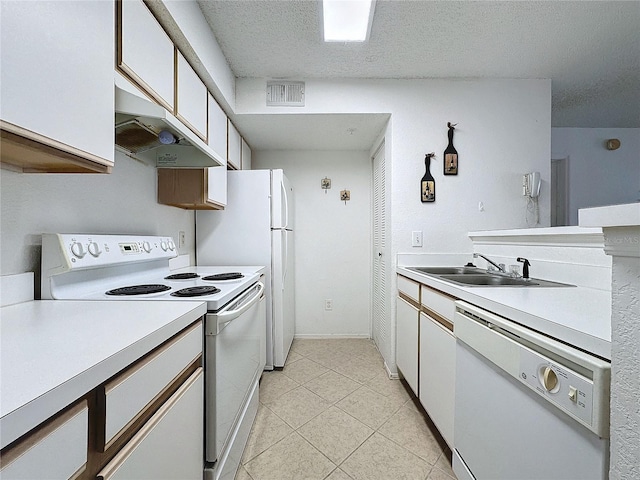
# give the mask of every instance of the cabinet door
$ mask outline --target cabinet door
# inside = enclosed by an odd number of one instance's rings
[[[241,152],[241,164],[243,170],[251,170],[251,157],[252,153],[250,148],[246,142],[243,137],[242,141]]]
[[[227,115],[210,93],[208,93],[208,114],[209,118],[208,123],[208,144],[214,152],[219,160],[221,160],[226,167],[227,153],[227,134],[228,122]]]
[[[39,478],[58,478],[62,479],[75,478],[86,469],[88,446],[88,409],[86,399],[54,419],[40,427],[30,434],[7,452],[3,450],[2,463],[0,470],[0,477],[4,480],[27,480]]]
[[[74,159],[85,160],[96,164],[94,171],[108,171],[114,161],[114,126],[113,111],[114,99],[113,76],[114,54],[113,44],[114,18],[113,4],[109,2],[45,2],[1,1],[0,6],[0,41],[2,45],[2,67],[0,71],[1,112],[3,135],[2,161],[36,170],[48,161],[52,163],[50,171],[84,171],[54,167],[56,163],[74,164]],[[11,132],[29,140],[22,150],[15,151],[4,132]],[[43,152],[33,145],[33,141],[46,146]],[[61,151],[56,161],[56,151]]]
[[[206,198],[208,203],[222,207],[226,206],[227,200],[227,147],[228,141],[227,137],[228,121],[226,114],[219,105],[211,94],[208,92],[208,107],[209,111],[208,134],[208,143],[218,158],[223,161],[223,165],[219,167],[212,167],[207,169],[207,187]]]
[[[232,169],[240,170],[241,166],[241,137],[239,133],[233,124],[229,119],[228,124],[228,149],[227,158],[228,166]]]
[[[204,441],[204,410],[203,369],[199,367],[151,418],[131,440],[105,467],[97,476],[98,480],[139,479],[160,480],[164,479],[201,480],[203,475]]]
[[[207,123],[208,93],[206,87],[191,66],[180,52],[177,52],[177,72],[176,95],[176,116],[205,142],[207,142]]]
[[[164,30],[142,0],[117,0],[118,14],[117,31],[118,35],[117,62],[118,68],[148,94],[153,99],[170,111],[174,112],[174,86],[175,56],[174,45]],[[88,2],[92,3],[104,3],[110,6],[110,2]]]
[[[227,169],[224,165],[217,167],[211,167],[207,169],[207,176],[206,180],[207,184],[206,199],[207,203],[216,206],[222,207],[226,206],[227,198]]]
[[[396,337],[397,342],[396,349],[396,362],[398,368],[409,385],[416,395],[418,394],[418,336],[419,314],[419,310],[399,296],[397,300]]]
[[[420,313],[420,378],[419,397],[423,406],[449,446],[453,449],[454,404],[455,386],[455,338],[452,332],[424,313]]]

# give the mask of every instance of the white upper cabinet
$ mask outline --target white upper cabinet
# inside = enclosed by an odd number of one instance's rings
[[[118,68],[133,81],[152,98],[170,111],[174,112],[174,87],[175,49],[171,40],[151,12],[141,0],[117,0],[119,20],[118,25]],[[88,2],[92,3],[103,3],[111,6],[110,2]]]
[[[208,107],[209,113],[208,136],[208,145],[218,156],[220,160],[223,160],[224,164],[226,164],[227,154],[227,118],[226,114],[216,101],[212,95],[208,92]]]
[[[176,116],[205,142],[207,141],[207,111],[208,93],[205,85],[181,53],[177,51],[177,72],[176,95]]]
[[[227,169],[226,165],[227,147],[227,130],[228,126],[227,117],[225,113],[213,97],[209,92],[208,97],[209,120],[208,129],[208,135],[209,145],[217,156],[224,160],[223,166],[209,168],[207,172],[207,181],[206,202],[210,204],[222,207],[226,206],[227,196]]]
[[[252,154],[251,149],[243,138],[242,140],[241,153],[241,161],[242,169],[247,170],[251,170],[251,156]]]
[[[242,139],[239,133],[233,124],[229,119],[228,124],[228,151],[227,158],[228,166],[232,169],[240,170],[241,166],[241,158],[242,144],[241,146]]]
[[[113,39],[115,24],[114,6],[112,2],[42,2],[4,1],[0,4],[0,40],[2,47],[0,90],[2,141],[2,162],[27,171],[71,172],[109,172],[114,162],[114,98],[113,75],[114,56]]]

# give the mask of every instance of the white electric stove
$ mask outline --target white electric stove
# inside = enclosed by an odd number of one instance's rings
[[[171,270],[169,261],[178,256],[176,247],[171,237],[123,235],[43,234],[42,241],[41,299],[134,301],[139,300],[178,301],[202,301],[207,303],[207,313],[204,324],[205,412],[205,479],[234,478],[258,406],[258,383],[266,361],[266,308],[263,284],[260,279],[261,266],[224,267],[208,266],[187,267]]]

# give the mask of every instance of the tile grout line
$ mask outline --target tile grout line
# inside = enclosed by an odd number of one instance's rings
[[[318,413],[313,415],[297,427],[293,426],[267,404],[260,401],[261,406],[292,430],[282,438],[268,446],[264,450],[247,461],[241,463],[245,473],[253,480],[255,478],[243,467],[254,461],[295,433],[334,467],[323,479],[329,478],[338,470],[349,478],[353,478],[340,467],[377,433],[383,438],[425,464],[428,470],[424,479],[428,480],[434,470],[450,478],[449,473],[436,465],[446,454],[437,438],[435,438],[438,452],[433,464],[380,431],[399,413],[405,408],[412,413],[422,413],[416,407],[413,394],[402,385],[408,398],[401,402],[402,393],[397,392],[396,386],[391,389],[383,387],[384,381],[376,378],[384,376],[386,380],[393,382],[386,374],[380,353],[370,341],[365,342],[358,339],[352,339],[359,342],[357,352],[344,350],[348,348],[337,338],[338,345],[324,348],[308,347],[299,350],[292,345],[291,352],[295,352],[298,358],[285,364],[282,370],[264,373],[284,376],[296,386],[269,400],[272,405],[285,395],[302,387],[307,394],[311,394],[327,405]],[[339,411],[370,430],[366,437],[355,446],[345,458],[337,464],[301,433],[301,429],[311,422],[329,411],[333,406]],[[364,388],[377,396],[394,403],[397,399],[399,404],[388,411],[388,416],[381,424],[374,428],[351,414],[338,404],[350,396]],[[328,373],[332,373],[357,384],[357,388],[336,400],[329,400],[305,386]],[[306,359],[317,367],[324,369],[321,373],[312,372],[310,377],[306,377],[304,372],[298,376],[301,380],[288,376],[285,370],[289,367]],[[356,361],[368,370],[370,366],[374,370],[379,370],[380,373],[349,376],[344,370],[350,359]],[[337,364],[330,362],[333,366],[309,357],[330,355],[345,356],[345,361]],[[320,339],[309,339],[305,341],[324,341]],[[428,430],[433,436],[431,426],[427,425]],[[328,344],[335,339],[328,339]],[[408,405],[411,400],[414,405]],[[336,370],[341,367],[343,371]]]

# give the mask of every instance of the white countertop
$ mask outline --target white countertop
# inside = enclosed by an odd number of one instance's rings
[[[523,288],[509,287],[470,287],[455,285],[432,276],[422,274],[403,267],[397,267],[397,273],[434,288],[554,338],[592,353],[606,359],[611,359],[611,293],[606,291],[582,287]]]
[[[207,303],[196,301],[164,302],[144,301],[129,302],[107,301],[55,301],[32,301],[4,307],[0,310],[0,440],[3,447],[91,390],[205,314]]]
[[[580,227],[615,227],[640,226],[640,203],[632,203],[580,209],[578,212]]]

